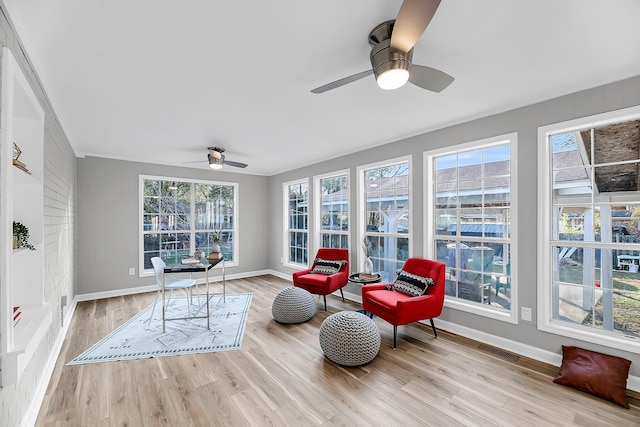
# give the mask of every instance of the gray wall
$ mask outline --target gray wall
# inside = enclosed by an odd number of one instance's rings
[[[269,212],[268,178],[262,176],[133,162],[92,157],[77,159],[78,204],[78,294],[105,293],[148,285],[153,285],[156,280],[152,277],[138,278],[139,252],[139,175],[151,175],[238,183],[239,227],[239,266],[225,269],[228,275],[247,273],[268,269],[266,250],[268,235],[267,228]],[[129,266],[137,268],[135,277],[128,275]]]
[[[554,353],[561,354],[561,345],[576,345],[624,357],[632,361],[631,375],[640,376],[640,355],[600,346],[538,331],[535,323],[537,287],[537,182],[538,178],[537,161],[537,128],[540,126],[633,106],[640,104],[640,76],[622,81],[461,124],[370,149],[333,160],[273,176],[270,181],[271,209],[269,264],[271,268],[284,274],[291,274],[293,270],[283,267],[281,262],[283,241],[283,211],[282,182],[308,177],[311,183],[314,175],[350,168],[351,174],[351,212],[354,219],[357,199],[355,187],[357,166],[411,154],[413,159],[412,182],[413,256],[423,256],[423,237],[425,217],[423,210],[423,152],[429,150],[463,143],[513,132],[518,134],[517,172],[518,176],[518,203],[517,221],[519,225],[518,248],[518,267],[519,305],[533,308],[533,322],[519,321],[518,326],[445,307],[441,319],[479,332],[497,336]],[[356,236],[356,222],[351,223],[351,244],[354,249],[358,243]],[[357,271],[355,251],[351,251],[351,270]]]
[[[0,44],[10,49],[24,73],[45,112],[44,147],[44,207],[44,295],[45,301],[53,305],[53,320],[49,330],[37,349],[17,384],[0,388],[0,424],[7,427],[20,425],[35,397],[40,392],[39,387],[46,387],[48,363],[57,357],[58,336],[62,331],[63,317],[68,314],[70,306],[62,307],[60,302],[62,296],[67,296],[70,303],[75,294],[75,254],[76,188],[75,181],[76,169],[75,156],[64,132],[29,60],[25,57],[17,35],[4,13],[0,15]],[[4,3],[0,5],[4,12]],[[30,197],[26,194],[22,197]]]

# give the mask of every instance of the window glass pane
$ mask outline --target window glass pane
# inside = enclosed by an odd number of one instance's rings
[[[511,310],[511,269],[510,248],[511,200],[510,196],[511,180],[511,147],[509,142],[433,158],[435,194],[428,194],[436,205],[434,223],[434,249],[437,259],[447,264],[445,295],[470,304],[477,304],[497,310]]]
[[[631,160],[636,160],[640,159],[640,152],[638,149],[637,141],[640,136],[640,120],[621,123],[608,124],[604,126],[598,127],[593,130],[593,135],[595,154],[595,164],[614,163],[619,163]],[[590,139],[591,130],[586,130],[579,133],[589,143]],[[587,144],[587,152],[590,153],[591,149],[590,144]],[[631,191],[637,190],[637,186],[634,190],[626,190]]]
[[[385,166],[364,171],[365,185],[364,197],[366,206],[364,219],[365,231],[363,238],[368,244],[369,254],[374,266],[374,272],[381,273],[383,281],[391,281],[395,279],[395,273],[398,268],[408,258],[409,250],[410,219],[409,214],[409,165],[407,161],[393,165]]]
[[[595,166],[594,171],[597,187],[602,193],[623,192],[634,192],[638,191],[638,182],[637,175],[640,163],[636,163],[611,165],[605,166]]]
[[[510,145],[499,145],[499,146],[484,148],[483,151],[483,168],[484,166],[483,176],[486,180],[487,177],[497,177],[510,175]],[[508,187],[509,183],[507,180],[506,184]]]
[[[307,261],[308,241],[308,183],[303,182],[299,183],[286,185],[286,191],[288,198],[288,219],[287,221],[289,229],[289,255],[288,262],[306,265]]]

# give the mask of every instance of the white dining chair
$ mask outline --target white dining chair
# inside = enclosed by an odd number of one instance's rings
[[[190,310],[190,306],[193,295],[192,287],[196,285],[196,280],[189,278],[177,278],[169,274],[164,274],[164,285],[165,291],[169,291],[169,298],[171,298],[173,290],[178,289],[185,289],[190,297],[186,299],[187,303],[187,308],[189,316],[191,315]],[[156,280],[158,286],[158,290],[150,316],[147,321],[150,322],[152,318],[158,299],[162,291],[163,281],[163,272],[166,265],[164,261],[159,257],[150,258],[154,268]]]

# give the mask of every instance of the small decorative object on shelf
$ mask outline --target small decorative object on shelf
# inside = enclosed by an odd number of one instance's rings
[[[198,250],[195,251],[193,257],[194,258],[199,261],[203,259],[204,257],[204,253],[203,251],[198,249]]]
[[[19,222],[13,220],[14,249],[22,248],[26,248],[31,250],[35,250],[35,247],[29,243],[29,230],[26,226]]]
[[[222,255],[221,252],[212,252],[207,256],[208,260],[212,260],[211,261],[220,259]]]
[[[198,259],[193,258],[189,257],[190,258],[185,258],[181,260],[181,264],[186,265],[195,265],[200,263],[200,260]]]
[[[21,151],[15,142],[13,144],[13,165],[20,169],[29,174],[31,174],[31,172],[27,169],[26,165],[19,160],[18,159],[22,152]]]
[[[15,142],[13,144],[13,159],[17,161],[22,152]]]
[[[15,327],[20,320],[22,315],[22,311],[20,310],[20,306],[14,306],[13,309],[13,326]]]

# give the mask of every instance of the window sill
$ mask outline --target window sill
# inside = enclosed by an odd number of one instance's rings
[[[547,321],[539,324],[537,328],[541,331],[551,333],[558,335],[604,346],[634,353],[640,353],[640,340],[635,338],[622,335],[617,336],[602,330],[595,330],[591,331],[577,326],[573,326],[557,321]]]
[[[516,310],[512,308],[510,312],[496,310],[489,308],[485,305],[477,304],[472,304],[459,301],[445,297],[445,301],[444,306],[448,308],[475,314],[480,316],[514,324],[518,324],[517,316],[515,314]]]

